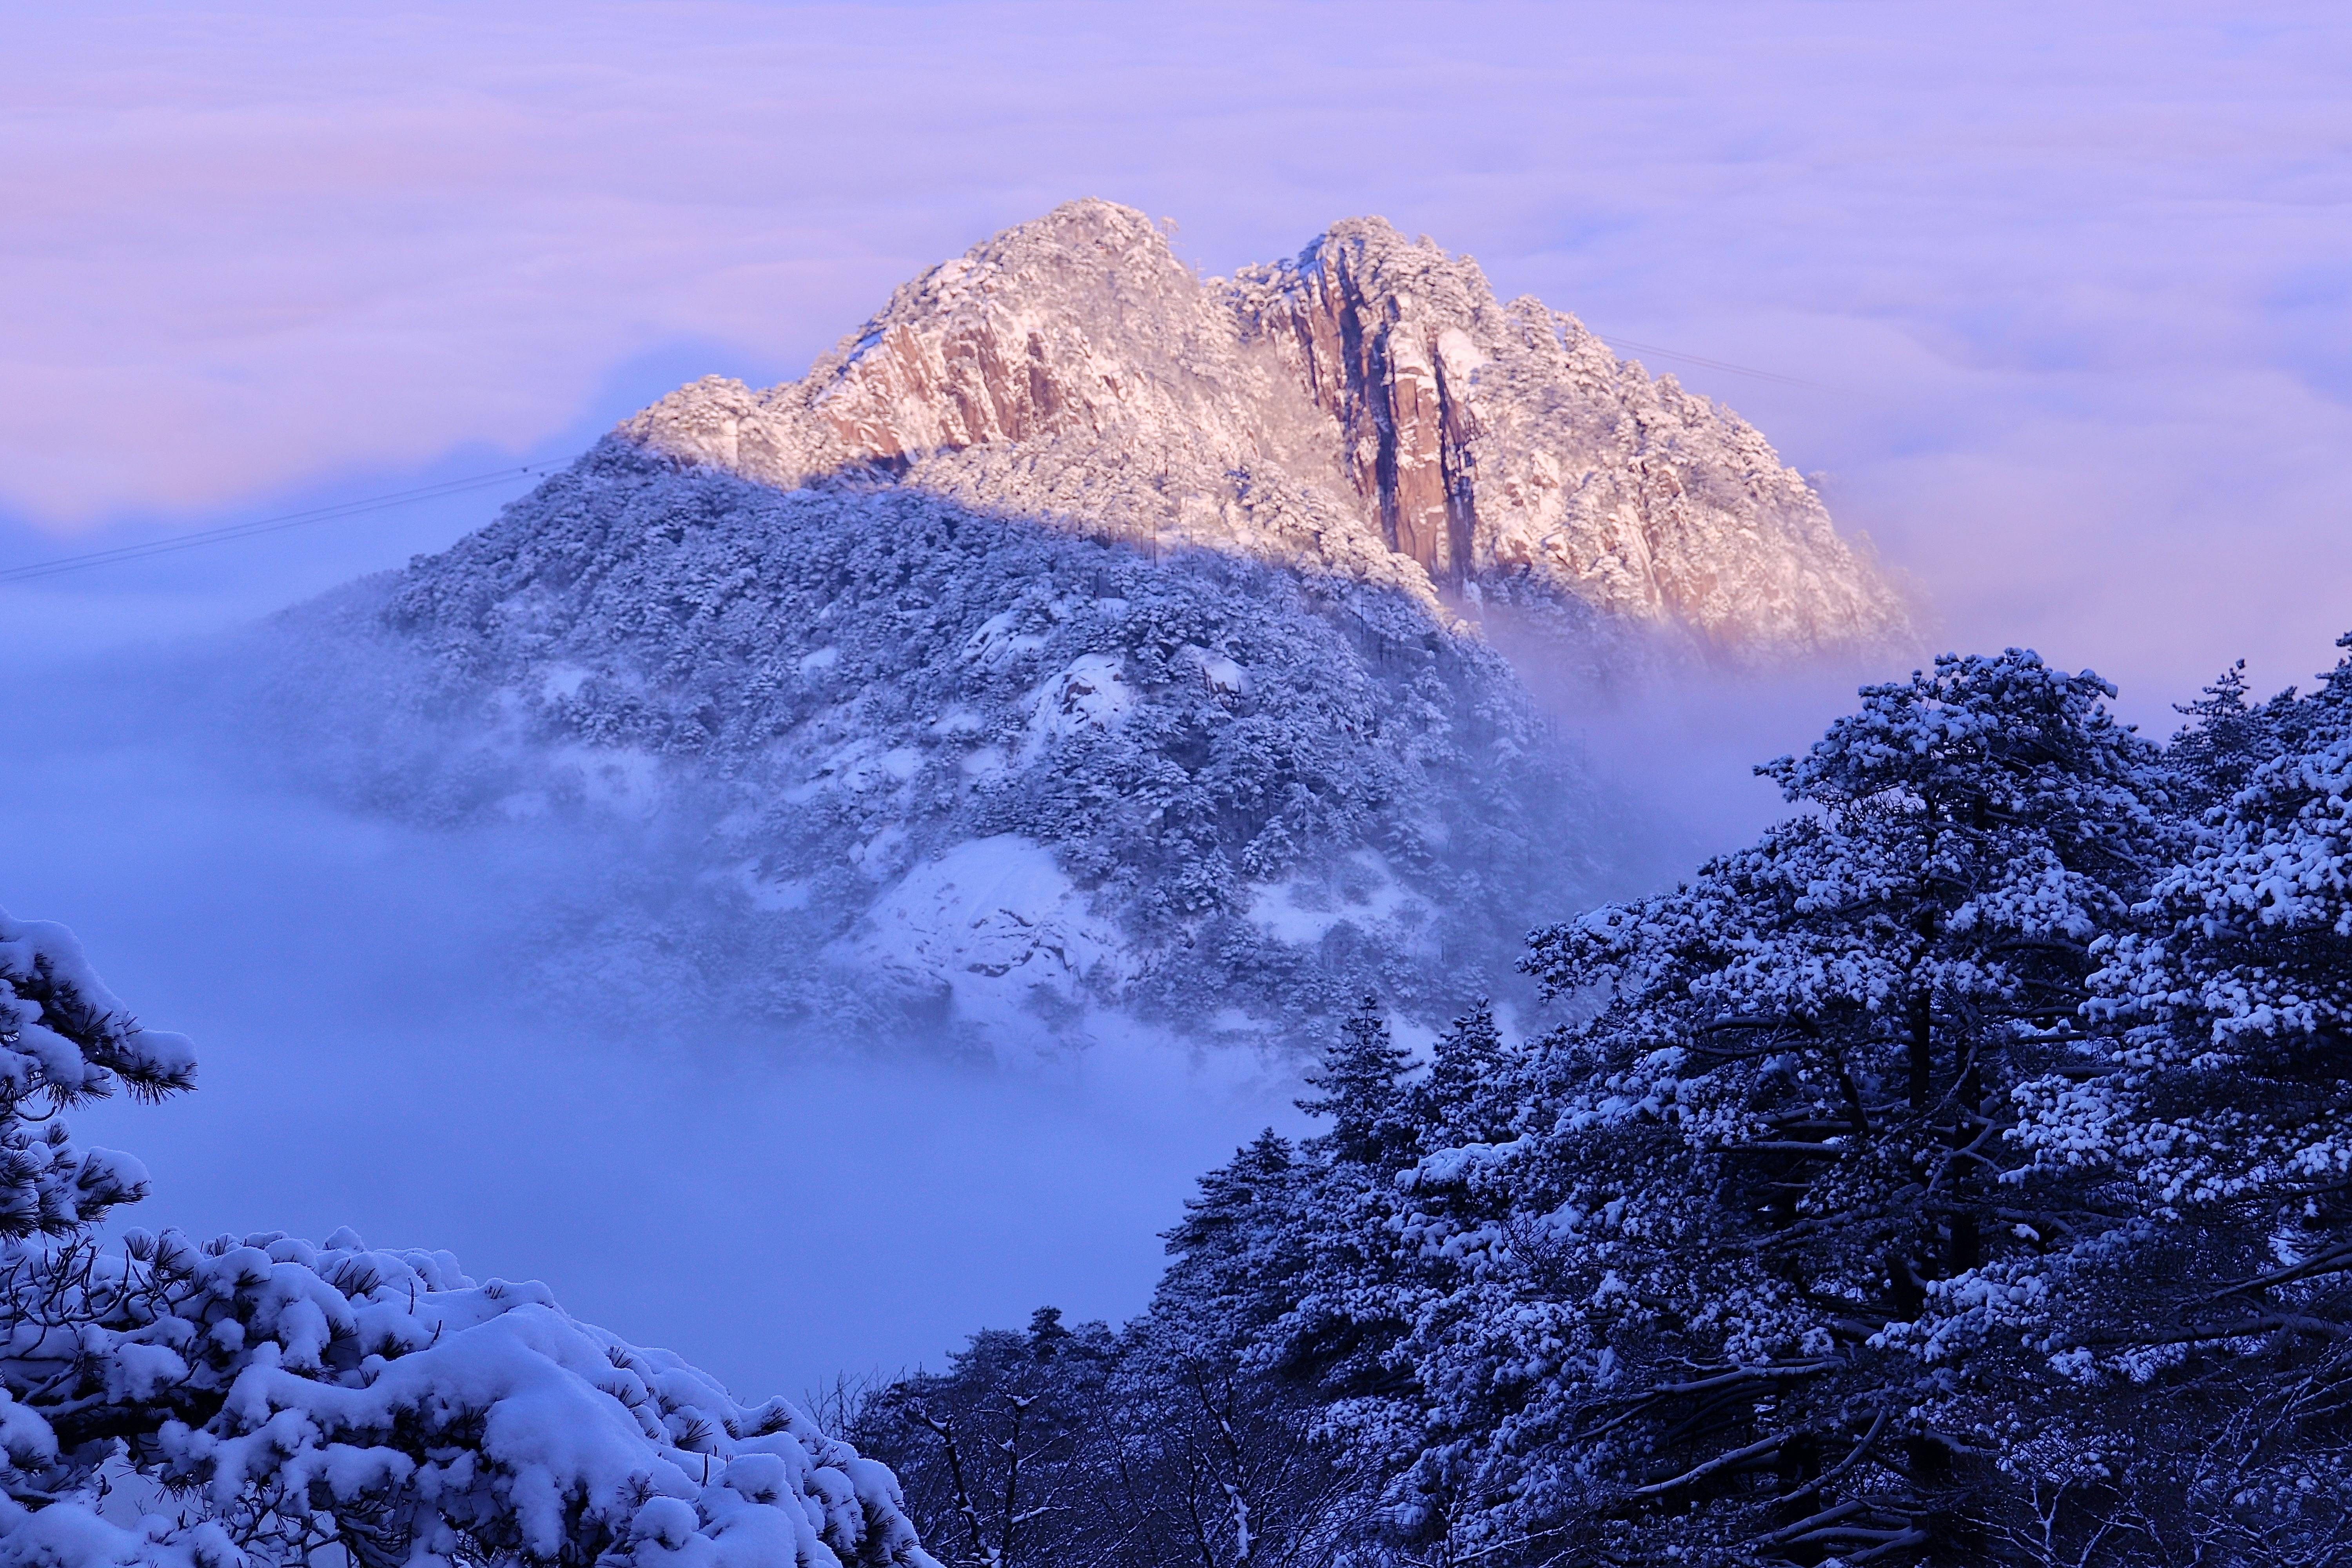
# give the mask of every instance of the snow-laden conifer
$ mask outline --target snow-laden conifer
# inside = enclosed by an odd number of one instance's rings
[[[156,1099],[191,1087],[195,1070],[192,1046],[183,1036],[141,1028],[92,971],[68,931],[49,922],[13,921],[0,911],[0,1238],[69,1236],[101,1219],[110,1208],[145,1195],[148,1174],[133,1157],[106,1150],[75,1151],[58,1110],[124,1089],[141,1099]]]
[[[2020,1115],[2011,1093],[2073,1051],[2094,941],[2126,923],[2163,833],[2156,752],[2110,717],[2105,683],[2017,654],[1945,660],[1908,681],[1873,688],[1809,754],[1766,769],[1805,811],[1667,895],[1601,910],[1538,935],[1531,962],[1549,988],[1585,1014],[1461,1094],[1433,1071],[1420,1101],[1475,1137],[1426,1150],[1380,1197],[1357,1195],[1355,1279],[1318,1279],[1306,1300],[1328,1303],[1317,1339],[1383,1342],[1387,1379],[1332,1405],[1336,1431],[1397,1476],[1386,1504],[1396,1538],[1528,1562],[1580,1553],[1758,1552],[1778,1541],[1868,1561],[1928,1543],[1984,1460],[1972,1417],[1948,1411],[1913,1338],[1955,1310],[1943,1287],[2000,1259],[2046,1247],[2063,1226],[2002,1179],[2029,1157],[2005,1136]],[[1343,1263],[1349,1254],[1313,1216],[1297,1223],[1314,1255]],[[1328,1176],[1302,1213],[1334,1214]]]
[[[563,1313],[542,1285],[467,1279],[446,1252],[371,1248],[347,1229],[316,1246],[275,1231],[197,1243],[173,1230],[103,1237],[90,1227],[110,1207],[143,1195],[147,1176],[128,1155],[73,1152],[58,1110],[119,1086],[152,1098],[191,1087],[194,1057],[184,1037],[139,1028],[101,984],[63,927],[0,918],[0,1563],[55,1568],[265,1568],[343,1555],[362,1568],[431,1568],[437,1564],[663,1564],[677,1568],[798,1568],[929,1563],[901,1509],[896,1479],[782,1399],[748,1406],[668,1352],[638,1349]]]
[[[2044,1494],[2068,1493],[2078,1516],[2130,1518],[2152,1548],[2224,1560],[2322,1564],[2352,1552],[2352,1440],[2341,1414],[2352,1329],[2352,671],[2347,660],[2311,696],[2251,702],[2235,670],[2210,689],[2173,752],[2207,809],[2126,931],[2100,943],[2085,1047],[2059,1069],[2016,1090],[2024,1120],[2011,1135],[2033,1163],[2015,1175],[2021,1194],[2071,1194],[2083,1215],[2048,1255],[1954,1284],[1969,1331],[1989,1342],[2015,1338],[2031,1371],[2055,1386],[2056,1415],[2017,1465]]]

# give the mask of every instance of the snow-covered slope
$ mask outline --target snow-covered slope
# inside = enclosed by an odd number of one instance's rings
[[[600,909],[566,940],[603,990],[628,973],[694,973],[772,1013],[1023,1048],[1097,1032],[1108,1012],[1196,1038],[1264,1038],[1304,1028],[1373,990],[1427,1017],[1507,983],[1520,935],[1588,879],[1597,857],[1591,809],[1506,662],[1407,593],[1197,548],[1155,553],[890,484],[782,490],[706,468],[684,468],[616,438],[448,552],[294,615],[279,715],[341,788],[380,807],[444,821],[635,822],[674,876],[657,894],[582,866]]]
[[[1369,217],[1338,223],[1294,259],[1204,281],[1184,266],[1141,213],[1093,199],[1068,204],[924,273],[799,381],[760,392],[715,377],[685,387],[624,425],[625,437],[652,450],[787,488],[857,469],[935,493],[1158,545],[1196,543],[1389,584],[1434,604],[1440,591],[1517,589],[1640,625],[1685,628],[1717,647],[1769,652],[1904,642],[1911,627],[1901,596],[1834,529],[1817,498],[1755,429],[1725,409],[1615,357],[1575,321],[1529,299],[1498,302],[1477,267]]]

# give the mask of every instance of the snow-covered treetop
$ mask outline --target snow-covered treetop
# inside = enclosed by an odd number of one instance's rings
[[[58,1110],[112,1093],[118,1086],[141,1098],[157,1098],[192,1087],[195,1068],[193,1047],[183,1036],[142,1028],[95,974],[69,931],[55,923],[15,921],[0,910],[0,1238],[69,1235],[101,1217],[110,1207],[144,1196],[148,1174],[135,1159],[107,1150],[75,1151]]]
[[[51,922],[17,921],[0,913],[0,1096],[11,1110],[44,1093],[58,1106],[106,1096],[119,1084],[143,1100],[157,1098],[193,1087],[195,1066],[192,1045],[184,1036],[142,1028],[91,969],[78,942],[67,928]]]
[[[2154,752],[2103,707],[2116,689],[2091,671],[2071,674],[2048,667],[2031,650],[2011,649],[2000,656],[1940,655],[1930,672],[1863,689],[1859,711],[1837,720],[1804,758],[1785,757],[1757,770],[1781,785],[1787,798],[1841,810],[1896,796],[1983,829],[2031,819],[2042,830],[2063,832],[2071,845],[2107,837],[2151,819],[2141,793]]]

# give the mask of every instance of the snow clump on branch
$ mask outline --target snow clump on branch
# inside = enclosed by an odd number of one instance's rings
[[[152,1097],[191,1087],[194,1058],[184,1037],[139,1029],[90,971],[69,931],[0,916],[0,1057],[6,1230],[0,1268],[0,1565],[241,1568],[300,1562],[332,1545],[366,1568],[454,1563],[648,1565],[668,1568],[929,1568],[891,1474],[780,1399],[748,1407],[669,1352],[639,1349],[564,1313],[541,1284],[469,1280],[446,1252],[371,1249],[346,1228],[320,1247],[274,1231],[196,1244],[174,1230],[102,1242],[89,1228],[110,1207],[143,1196],[148,1180],[134,1160],[99,1150],[75,1156],[56,1109],[123,1086]]]

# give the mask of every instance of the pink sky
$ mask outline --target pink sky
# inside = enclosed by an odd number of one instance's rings
[[[1685,381],[1748,414],[1934,601],[1952,645],[2027,644],[2124,680],[2128,710],[2148,721],[2240,653],[2266,684],[2307,680],[2352,617],[2352,23],[2341,6],[2004,4],[1087,5],[8,6],[0,42],[0,565],[575,452],[613,419],[693,374],[790,377],[918,269],[1073,195],[1098,194],[1179,219],[1182,249],[1211,271],[1294,251],[1331,219],[1370,211],[1480,258],[1504,294],[1532,292],[1612,334],[1811,383],[1680,366]],[[197,1034],[209,1088],[178,1110],[100,1107],[82,1128],[154,1159],[165,1220],[361,1226],[373,1240],[455,1245],[479,1271],[544,1273],[575,1310],[712,1364],[752,1394],[923,1356],[1050,1299],[1078,1315],[1138,1308],[1191,1173],[1259,1123],[1255,1101],[1097,1076],[1080,1093],[956,1077],[777,1074],[771,1058],[605,1047],[535,1024],[498,968],[509,873],[453,839],[328,810],[131,748],[94,700],[16,747],[4,903],[79,924],[102,970],[158,1024]],[[0,664],[242,616],[447,541],[488,515],[490,494],[0,588]],[[1627,720],[1666,800],[1806,736],[1745,689],[1682,714],[1661,703]]]
[[[1178,218],[1186,252],[1211,271],[1294,250],[1331,218],[1371,211],[1480,258],[1503,293],[1534,292],[1602,331],[1819,384],[1806,387],[1683,366],[1684,380],[1746,412],[1928,592],[1956,644],[2029,643],[2169,700],[2242,652],[2268,683],[2306,679],[2352,618],[2352,26],[2333,5],[648,5],[16,8],[0,32],[1,512],[25,529],[101,542],[131,524],[199,527],[362,479],[384,489],[472,454],[552,455],[690,373],[791,376],[914,270],[1071,195],[1098,194]]]

